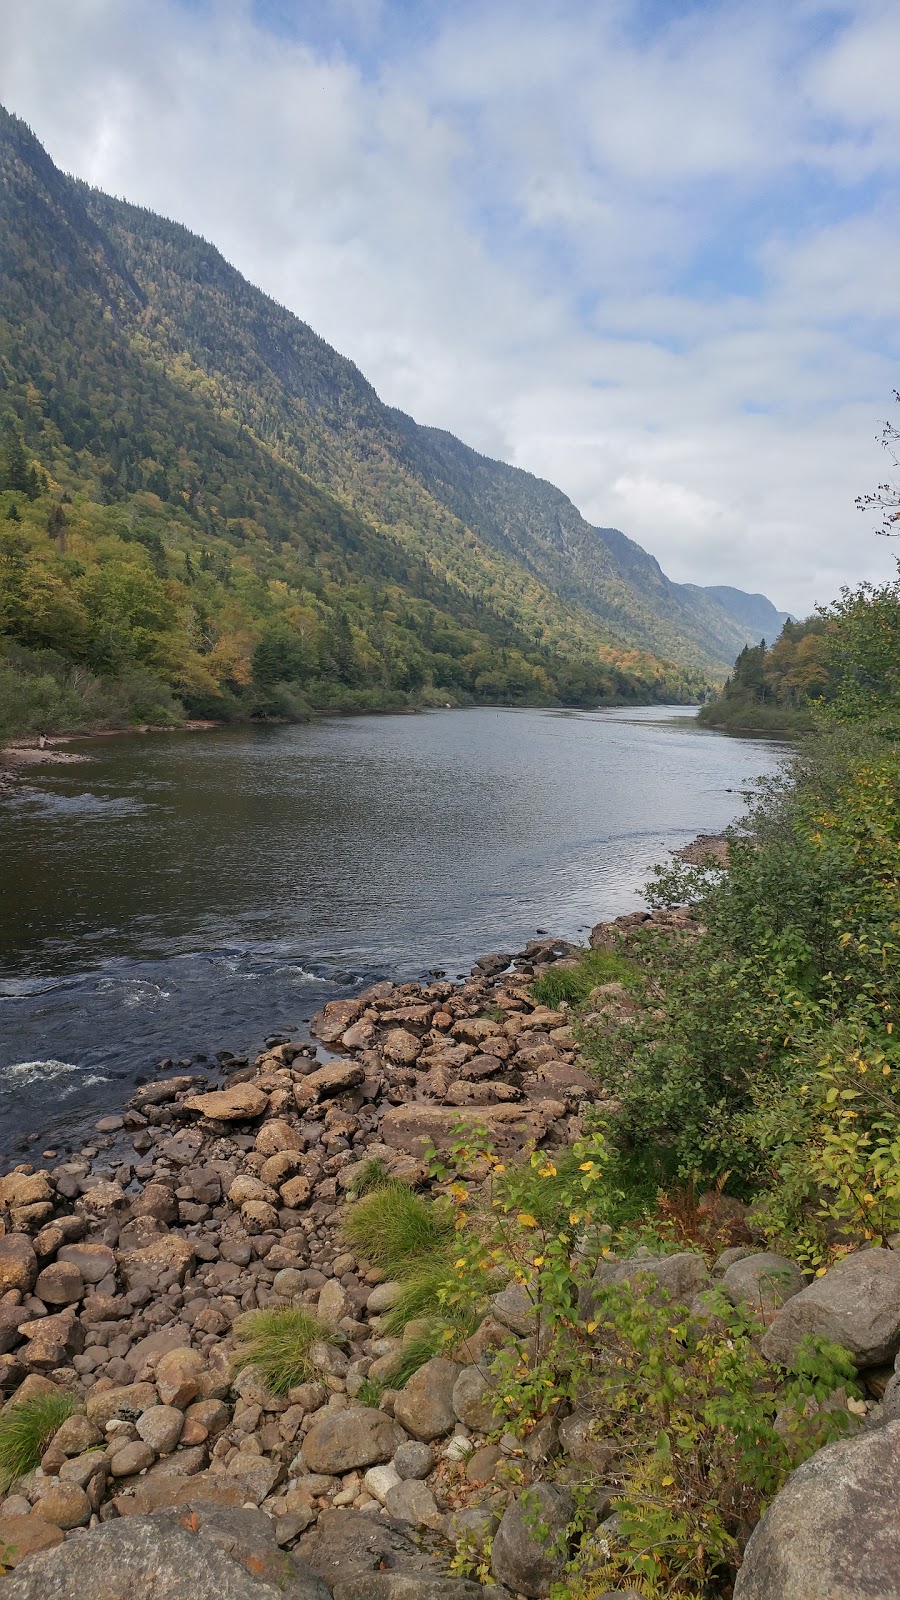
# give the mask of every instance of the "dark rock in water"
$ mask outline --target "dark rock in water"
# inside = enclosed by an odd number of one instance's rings
[[[256,1512],[197,1503],[174,1514],[117,1519],[54,1548],[26,1558],[4,1582],[4,1600],[82,1600],[89,1594],[92,1600],[330,1600],[327,1587],[303,1562],[277,1548],[269,1519]]]
[[[472,968],[473,974],[484,976],[493,976],[505,971],[509,966],[513,958],[511,954],[505,953],[493,953],[485,956],[478,960]]]

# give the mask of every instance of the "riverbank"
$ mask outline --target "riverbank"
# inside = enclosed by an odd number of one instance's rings
[[[748,1208],[713,1192],[700,1198],[704,1242],[647,1235],[636,1257],[585,1230],[602,1142],[590,1132],[597,1112],[615,1118],[616,1105],[581,1045],[582,1028],[613,1035],[641,1009],[640,951],[659,939],[686,947],[703,932],[686,910],[657,910],[595,925],[588,956],[549,936],[481,959],[465,982],[379,983],[351,999],[328,1002],[312,1020],[309,1038],[275,1041],[253,1062],[221,1061],[219,1087],[166,1061],[124,1111],[103,1117],[79,1150],[44,1149],[41,1166],[20,1165],[0,1181],[0,1387],[11,1398],[0,1417],[0,1474],[9,1458],[4,1422],[30,1404],[30,1445],[0,1504],[0,1558],[14,1567],[1,1588],[13,1600],[32,1600],[66,1573],[61,1593],[114,1592],[124,1568],[158,1584],[189,1563],[191,1591],[202,1594],[223,1543],[236,1572],[249,1566],[265,1600],[290,1587],[307,1600],[479,1600],[480,1596],[592,1595],[623,1535],[621,1503],[631,1477],[627,1435],[604,1426],[600,1392],[586,1405],[597,1327],[624,1338],[603,1297],[612,1282],[690,1305],[702,1339],[739,1337],[727,1319],[763,1310],[759,1333],[773,1365],[752,1379],[782,1419],[794,1403],[780,1367],[800,1329],[844,1325],[858,1352],[880,1361],[882,1298],[876,1250],[861,1258],[867,1309],[841,1298],[847,1265],[810,1285],[800,1267],[766,1252]],[[554,1382],[542,1400],[539,1374],[555,1348],[553,1302],[543,1265],[560,1225],[588,1361],[576,1406]],[[869,1426],[855,1447],[864,1482],[867,1456],[893,1439],[896,1398],[876,1365],[863,1399],[838,1399],[849,1428]],[[417,1231],[409,1260],[381,1239],[401,1215]],[[465,1266],[458,1315],[431,1281]],[[773,1572],[762,1526],[749,1565],[768,1583]],[[478,1263],[492,1210],[506,1242]],[[537,1396],[515,1376],[534,1367]],[[704,1380],[695,1364],[686,1381],[699,1392]],[[433,1279],[421,1277],[426,1237]]]

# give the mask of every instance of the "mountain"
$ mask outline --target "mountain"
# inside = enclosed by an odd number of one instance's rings
[[[770,645],[777,639],[786,622],[797,620],[791,613],[777,610],[768,598],[758,593],[750,594],[728,586],[709,586],[695,592],[708,595],[735,618],[739,625],[746,630],[745,644],[754,645],[765,639]],[[695,590],[697,586],[683,585],[685,590]]]
[[[669,583],[652,557],[616,531],[592,528],[560,490],[526,472],[495,461],[383,404],[363,375],[296,317],[244,280],[210,243],[167,220],[62,175],[22,121],[0,110],[0,414],[7,513],[1,537],[8,580],[2,606],[7,658],[21,673],[43,668],[59,683],[74,664],[106,680],[148,675],[195,710],[398,703],[398,698],[536,700],[590,703],[609,698],[688,698],[731,663],[747,636],[738,617],[712,596]]]

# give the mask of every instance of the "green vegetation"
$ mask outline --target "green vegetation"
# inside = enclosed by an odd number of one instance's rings
[[[9,1405],[0,1416],[0,1494],[5,1494],[14,1480],[38,1467],[47,1444],[65,1421],[78,1408],[74,1397],[62,1392],[52,1394],[37,1394]]]
[[[900,874],[900,582],[844,595],[824,621],[831,687],[816,709],[817,730],[792,755],[783,775],[760,786],[742,823],[732,831],[728,866],[679,864],[658,873],[649,891],[654,904],[693,905],[697,922],[661,937],[638,925],[623,934],[624,973],[647,1004],[595,1028],[590,979],[611,973],[586,957],[531,992],[541,1002],[565,1000],[613,1109],[586,1119],[584,1137],[568,1149],[535,1151],[512,1163],[498,1159],[484,1130],[462,1114],[451,1150],[430,1155],[431,1171],[457,1212],[446,1278],[431,1282],[432,1303],[445,1315],[477,1319],[499,1284],[520,1283],[533,1308],[531,1332],[507,1345],[493,1362],[495,1427],[525,1440],[542,1419],[574,1406],[589,1419],[595,1466],[580,1458],[576,1512],[565,1534],[566,1576],[553,1595],[590,1599],[625,1586],[655,1600],[730,1594],[745,1536],[792,1470],[822,1445],[846,1432],[864,1412],[848,1352],[822,1340],[805,1340],[786,1370],[762,1358],[763,1320],[713,1287],[705,1292],[708,1315],[682,1310],[635,1265],[630,1280],[614,1283],[604,1264],[635,1254],[695,1250],[709,1261],[747,1237],[744,1204],[753,1204],[753,1229],[812,1273],[869,1244],[888,1244],[900,1230]],[[456,1571],[486,1571],[485,1549],[461,1542]],[[601,1540],[595,1531],[610,1487],[617,1523]]]
[[[445,1208],[415,1195],[407,1184],[394,1180],[372,1190],[350,1208],[344,1230],[348,1240],[361,1255],[393,1276],[401,1277],[412,1269],[420,1269],[424,1261],[447,1250],[453,1234],[453,1220]]]
[[[579,953],[576,965],[554,964],[532,984],[532,995],[537,1003],[555,1009],[563,1002],[576,1006],[586,1002],[593,988],[615,981],[631,988],[639,981],[639,975],[634,963],[617,954],[587,949]]]
[[[234,1330],[238,1340],[234,1361],[234,1371],[238,1372],[249,1366],[258,1369],[269,1389],[276,1394],[286,1394],[291,1387],[309,1380],[312,1373],[310,1354],[313,1344],[318,1341],[335,1342],[335,1335],[321,1324],[311,1313],[300,1307],[276,1307],[245,1312],[235,1323]]]
[[[764,644],[743,649],[720,696],[701,707],[698,719],[706,725],[754,731],[809,732],[823,724],[872,721],[896,716],[900,705],[900,602],[896,582],[877,588],[867,583],[854,590],[845,589],[833,606],[821,609],[818,615],[802,623],[786,623],[777,641],[769,648]]]
[[[577,705],[697,699],[712,662],[702,643],[665,624],[618,570],[608,550],[560,493],[385,408],[355,368],[230,268],[210,245],[159,217],[93,192],[59,173],[21,122],[0,109],[0,190],[6,222],[0,284],[0,734],[87,728],[184,716],[300,718],[314,710],[364,710],[482,702]],[[562,569],[557,548],[561,516],[581,542],[581,560]]]

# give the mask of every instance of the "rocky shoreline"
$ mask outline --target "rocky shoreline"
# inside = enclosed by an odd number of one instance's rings
[[[568,942],[546,938],[479,961],[467,982],[379,983],[352,999],[329,1002],[311,1023],[311,1040],[276,1042],[252,1063],[230,1065],[223,1088],[209,1090],[187,1074],[164,1075],[140,1087],[123,1114],[101,1118],[89,1143],[67,1160],[20,1165],[0,1180],[0,1417],[28,1397],[70,1395],[78,1406],[47,1442],[39,1465],[10,1484],[0,1506],[0,1595],[13,1600],[92,1593],[96,1600],[134,1596],[275,1600],[464,1600],[546,1595],[563,1564],[535,1535],[531,1494],[547,1527],[562,1529],[571,1510],[568,1487],[612,1459],[585,1416],[559,1408],[524,1439],[498,1432],[489,1403],[490,1363],[499,1346],[530,1336],[532,1307],[515,1282],[498,1292],[472,1337],[426,1361],[401,1389],[388,1385],[414,1329],[392,1336],[383,1325],[398,1288],[345,1241],[346,1202],[368,1162],[414,1186],[426,1185],[425,1148],[447,1149],[460,1118],[472,1112],[502,1154],[563,1148],[580,1136],[586,1102],[603,1102],[603,1091],[581,1061],[570,1014],[535,1002],[532,981],[574,955]],[[823,1328],[849,1345],[871,1382],[854,1422],[861,1436],[833,1449],[881,1449],[900,1427],[900,1379],[890,1367],[900,1345],[900,1258],[883,1249],[862,1252],[810,1284],[797,1266],[766,1253],[745,1228],[745,1240],[711,1266],[692,1252],[640,1259],[655,1281],[689,1304],[717,1281],[737,1300],[764,1298],[773,1360],[803,1331]],[[234,1325],[243,1312],[305,1305],[330,1336],[312,1345],[310,1379],[278,1395],[252,1366],[236,1371]],[[662,937],[690,937],[696,928],[687,912],[666,910],[621,917],[591,931],[594,949],[617,948],[638,924]],[[743,1600],[800,1596],[801,1589],[771,1583],[765,1548],[766,1519],[750,1544]],[[488,1583],[449,1574],[455,1548],[486,1535],[494,1536]],[[592,992],[593,1018],[612,1027],[635,1007],[627,989],[611,982]],[[596,1522],[610,1515],[610,1491],[593,1495]],[[898,1473],[880,1463],[882,1501]],[[388,1386],[368,1404],[375,1381]]]

